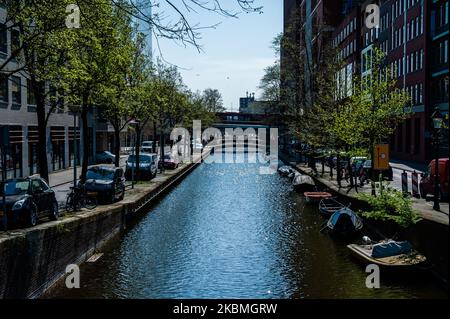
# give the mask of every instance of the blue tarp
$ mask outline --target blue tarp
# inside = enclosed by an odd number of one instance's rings
[[[399,255],[411,252],[412,248],[411,244],[409,242],[405,241],[399,242],[394,241],[390,241],[388,242],[376,244],[373,246],[372,253],[372,257],[376,258],[380,258]]]

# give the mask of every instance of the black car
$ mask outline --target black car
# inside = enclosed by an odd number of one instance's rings
[[[86,174],[87,179],[85,185],[85,189],[89,196],[94,196],[101,201],[109,203],[113,203],[124,198],[125,192],[125,181],[123,169],[118,167],[96,166],[88,167],[87,176]]]
[[[38,177],[30,177],[28,178],[23,178],[7,180],[5,183],[0,183],[0,216],[3,217],[5,210],[2,199],[5,192],[8,223],[11,222],[15,223],[19,222],[23,222],[28,226],[35,226],[41,217],[50,217],[50,219],[55,220],[59,218],[59,210],[57,201],[54,192],[42,178]]]

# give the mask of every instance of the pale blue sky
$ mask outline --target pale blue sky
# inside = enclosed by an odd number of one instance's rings
[[[189,16],[192,21],[199,22],[203,25],[210,25],[221,22],[217,28],[204,30],[200,42],[205,52],[198,53],[194,47],[184,47],[167,40],[160,40],[160,45],[164,59],[180,67],[180,71],[187,86],[194,90],[202,91],[209,87],[218,89],[222,94],[225,108],[237,110],[239,106],[239,97],[245,96],[246,91],[255,92],[258,98],[259,94],[257,87],[263,72],[264,68],[273,63],[276,59],[270,45],[273,38],[282,31],[282,21],[283,5],[281,0],[258,0],[254,2],[264,6],[263,13],[245,14],[240,15],[239,19],[227,18],[211,13],[201,12]],[[156,56],[160,54],[156,50],[156,40],[153,44]]]

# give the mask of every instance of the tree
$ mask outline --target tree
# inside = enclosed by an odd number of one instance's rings
[[[271,102],[273,108],[276,106],[280,100],[280,64],[278,59],[273,65],[266,67],[264,71],[265,73],[263,77],[260,81],[258,88],[262,90],[262,99]]]
[[[38,149],[37,156],[39,172],[42,178],[48,181],[47,140],[47,134],[46,129],[48,121],[58,104],[50,102],[50,96],[56,94],[60,87],[59,68],[64,64],[67,48],[63,46],[60,40],[62,34],[67,31],[64,19],[66,6],[69,2],[65,0],[58,0],[51,3],[43,1],[7,1],[3,4],[8,14],[7,21],[7,29],[19,31],[19,37],[13,41],[11,54],[0,66],[3,77],[24,71],[30,81],[33,94],[35,98],[38,132]],[[9,61],[17,60],[17,67],[11,69]],[[48,82],[52,84],[48,89],[47,85]]]
[[[276,58],[277,58],[273,65],[268,66],[264,70],[264,74],[260,82],[258,87],[262,92],[261,98],[266,101],[270,102],[270,113],[279,113],[279,105],[281,97],[281,80],[280,57],[280,48],[282,36],[282,33],[280,33],[272,40],[271,47],[274,51]]]
[[[328,124],[327,129],[341,141],[349,146],[361,145],[365,145],[369,154],[373,157],[375,145],[387,139],[395,130],[398,124],[403,121],[411,115],[411,108],[409,104],[409,96],[404,90],[398,88],[395,76],[395,70],[386,65],[385,56],[381,50],[375,49],[372,55],[369,64],[370,74],[362,78],[354,78],[353,92],[343,104],[330,113],[327,119]],[[375,189],[374,162],[372,159],[372,195],[375,195]]]
[[[216,89],[215,89],[208,88],[203,91],[203,98],[206,108],[208,112],[218,113],[223,112],[225,111],[225,107],[223,106],[223,102],[221,93]]]
[[[88,113],[96,103],[95,98],[105,89],[105,85],[111,85],[111,75],[114,82],[120,74],[112,74],[111,69],[116,67],[120,70],[126,68],[127,62],[127,57],[122,55],[118,48],[121,48],[121,39],[120,34],[124,31],[117,27],[118,19],[113,15],[114,9],[109,0],[98,0],[96,5],[80,3],[81,19],[82,28],[71,30],[65,33],[66,46],[70,48],[67,55],[67,61],[60,72],[64,80],[71,104],[79,106],[78,110],[80,114],[83,133],[82,145],[84,145],[80,181],[85,182],[90,153],[88,129]]]

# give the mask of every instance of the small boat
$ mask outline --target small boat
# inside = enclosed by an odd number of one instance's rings
[[[304,192],[304,195],[307,203],[317,203],[324,199],[328,199],[332,197],[332,194],[327,192]]]
[[[316,186],[314,181],[310,176],[306,175],[298,174],[293,179],[292,183],[295,190],[302,192],[310,191],[314,191],[316,190]]]
[[[289,166],[282,166],[278,168],[278,173],[282,176],[287,176],[292,173],[292,168]]]
[[[426,261],[426,257],[414,250],[409,242],[405,241],[400,242],[392,240],[388,240],[373,244],[363,245],[353,244],[347,245],[354,255],[365,262],[372,264],[376,264],[383,267],[396,268],[406,268],[415,266],[421,264]]]
[[[337,211],[346,207],[345,205],[337,201],[336,199],[332,198],[325,198],[320,200],[319,205],[319,209],[320,213],[326,216],[330,216]]]
[[[320,230],[322,231],[326,229],[330,232],[338,235],[342,235],[346,236],[354,234],[362,229],[363,225],[362,219],[358,216],[348,207],[345,207],[332,214],[332,215],[326,223],[325,227]]]

